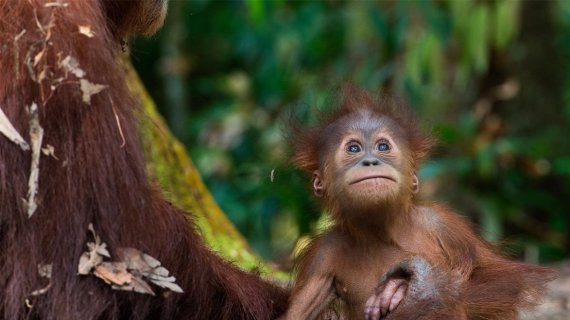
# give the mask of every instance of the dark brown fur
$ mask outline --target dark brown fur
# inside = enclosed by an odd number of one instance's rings
[[[121,38],[135,34],[141,34],[147,36],[154,34],[162,25],[164,21],[166,12],[167,0],[102,0],[108,24],[112,30],[116,38]]]
[[[168,204],[159,191],[152,189],[145,174],[145,165],[137,135],[136,116],[137,104],[128,91],[118,55],[120,49],[116,35],[130,33],[139,29],[120,30],[121,26],[133,24],[120,22],[121,12],[112,11],[112,23],[107,19],[113,4],[99,1],[66,1],[67,7],[45,6],[52,0],[1,0],[0,8],[0,107],[23,137],[29,141],[27,107],[35,102],[39,105],[40,123],[45,131],[43,146],[53,145],[57,158],[41,155],[40,165],[38,208],[32,217],[28,218],[23,201],[26,197],[31,154],[0,135],[0,319],[253,319],[270,319],[285,309],[286,295],[284,291],[223,261],[206,247],[184,212]],[[112,251],[119,247],[134,247],[155,257],[174,275],[185,293],[179,294],[158,289],[156,297],[135,293],[116,291],[95,276],[77,276],[79,257],[85,251],[90,223]],[[57,85],[55,79],[66,75],[57,62],[69,55],[74,57],[90,82],[109,86],[101,92],[92,96],[90,105],[83,102],[77,78],[69,73],[67,80]],[[50,281],[38,275],[37,264],[53,264],[53,273]],[[90,38],[78,32],[78,26],[89,26],[95,37]],[[32,291],[45,287],[49,281],[52,287],[43,295],[31,296]],[[141,2],[120,2],[125,14],[130,11],[129,5],[139,6]],[[45,68],[48,75],[39,82],[34,81]],[[45,53],[34,66],[34,58],[45,48]],[[144,18],[125,17],[131,20]]]
[[[407,281],[405,297],[396,308],[382,319],[515,319],[519,308],[531,306],[554,273],[549,269],[508,260],[497,252],[494,247],[479,237],[465,220],[441,205],[418,202],[414,196],[417,184],[416,171],[433,143],[433,139],[422,133],[412,112],[402,103],[382,97],[373,97],[363,90],[352,86],[343,86],[337,110],[322,116],[318,125],[305,127],[296,124],[292,140],[295,151],[293,161],[298,167],[313,175],[313,187],[317,197],[322,197],[323,203],[336,224],[311,242],[300,261],[298,278],[291,299],[287,319],[307,318],[313,319],[323,312],[337,296],[345,301],[350,319],[365,319],[378,317],[370,312],[383,303],[369,303],[386,292],[386,281],[403,279]],[[393,147],[384,153],[376,149],[383,140]],[[367,176],[377,176],[362,186],[358,181]],[[355,143],[361,146],[361,151],[354,152],[348,151]],[[410,259],[420,263],[409,265]],[[378,160],[375,165],[370,165],[374,159]]]

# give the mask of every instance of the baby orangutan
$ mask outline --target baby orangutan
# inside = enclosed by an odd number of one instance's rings
[[[316,197],[321,198],[335,225],[313,240],[304,253],[300,263],[298,276],[285,319],[315,319],[330,311],[332,301],[338,298],[344,302],[342,317],[350,319],[516,319],[518,308],[531,305],[545,283],[552,279],[552,272],[548,269],[508,260],[497,253],[493,247],[478,236],[464,219],[440,205],[418,203],[413,196],[420,190],[416,170],[432,144],[432,139],[421,132],[411,111],[401,105],[375,98],[357,88],[347,86],[342,89],[339,109],[324,117],[317,126],[297,128],[293,137],[295,152],[292,162],[312,175],[312,186]]]

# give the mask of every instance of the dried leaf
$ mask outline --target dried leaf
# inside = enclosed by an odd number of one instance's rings
[[[122,286],[126,284],[130,284],[132,280],[132,275],[127,271],[127,267],[125,263],[121,262],[104,262],[95,267],[93,274],[105,281],[106,283],[115,285]]]
[[[175,281],[159,280],[151,280],[155,285],[168,289],[174,292],[181,293],[183,293],[184,292],[182,288],[175,283]]]
[[[93,254],[89,252],[85,252],[81,255],[80,260],[78,266],[78,274],[82,275],[86,275],[90,273],[92,269],[103,262],[103,260],[101,256],[96,254]]]
[[[37,296],[45,294],[51,287],[52,286],[51,281],[46,287],[36,290],[35,290],[30,294],[33,296]]]
[[[142,257],[146,264],[152,268],[155,269],[161,266],[161,263],[156,259],[148,254],[142,253]]]
[[[44,133],[39,121],[39,114],[37,105],[34,101],[29,109],[29,114],[30,118],[29,123],[29,127],[32,153],[30,174],[28,182],[28,186],[27,201],[26,201],[28,217],[32,216],[37,208],[36,197],[39,185],[39,163],[41,152],[41,147]]]
[[[7,138],[16,144],[20,146],[21,149],[25,151],[30,150],[30,146],[23,138],[13,126],[0,107],[0,132]]]
[[[137,249],[133,248],[118,248],[116,251],[116,255],[119,261],[126,263],[128,270],[135,270],[141,274],[146,276],[147,274],[151,273],[153,268],[145,261],[143,257],[144,253]],[[157,263],[160,265],[160,262]]]
[[[69,72],[73,74],[77,77],[79,78],[83,78],[84,77],[86,73],[80,68],[78,61],[74,58],[68,55],[60,62],[60,66],[64,68],[67,72]]]
[[[47,71],[47,69],[45,68],[43,68],[39,75],[37,77],[37,81],[40,82],[41,82],[46,79]]]
[[[100,278],[108,284],[112,285],[113,290],[132,291],[146,294],[155,295],[155,294],[151,287],[139,276],[134,275],[127,270],[127,265],[123,262],[103,262],[94,269],[94,275]]]
[[[107,247],[106,243],[102,242],[100,238],[96,233],[95,231],[92,223],[90,223],[88,227],[88,229],[92,234],[94,238],[95,242],[95,243],[90,242],[87,244],[90,249],[98,254],[106,257],[111,258],[110,254],[106,248]]]
[[[52,264],[38,264],[38,273],[42,278],[51,279],[52,271]],[[45,287],[35,290],[31,293],[31,296],[37,296],[45,294],[51,287],[52,285],[51,280]]]
[[[158,286],[172,290],[172,291],[182,293],[184,290],[175,283],[176,279],[174,276],[170,276],[169,271],[161,265],[160,261],[151,256],[133,248],[118,248],[116,254],[119,260],[126,263],[128,270],[135,275],[140,275],[145,277],[153,283]]]
[[[106,88],[108,87],[105,85],[91,83],[90,81],[81,78],[80,83],[80,87],[83,94],[83,100],[86,104],[90,104],[91,100],[91,96],[100,92]]]
[[[151,278],[154,276],[158,278],[163,278],[174,279],[174,277],[167,278],[169,277],[169,271],[165,268],[161,266],[160,266],[156,268],[155,268],[152,273],[148,274],[147,276]]]
[[[155,296],[155,294],[151,287],[143,279],[138,276],[133,275],[132,280],[130,284],[121,286],[114,285],[113,284],[112,289],[117,290],[128,291],[132,291],[145,294],[149,294]]]
[[[54,150],[55,152],[55,148],[51,145],[47,144],[46,147],[42,148],[42,153],[47,156],[51,156],[57,160],[59,160],[55,155]]]
[[[94,275],[100,278],[108,284],[112,285],[112,290],[133,291],[141,293],[155,295],[151,287],[143,279],[128,272],[127,265],[123,262],[103,262],[94,269]]]
[[[52,271],[52,264],[38,264],[38,273],[40,276],[41,277],[49,279],[51,279]]]
[[[34,59],[33,66],[36,67],[41,60],[45,54],[46,50],[45,49],[41,51],[34,57]]]
[[[145,294],[156,295],[151,287],[143,278],[144,276],[153,283],[161,287],[177,292],[184,292],[175,282],[175,277],[169,276],[169,272],[166,268],[162,267],[160,261],[134,248],[121,248],[117,249],[117,255],[118,261],[108,262],[103,262],[103,257],[111,258],[106,245],[95,232],[92,223],[88,228],[92,234],[95,242],[87,242],[88,250],[81,255],[78,267],[78,274],[86,275],[92,273],[99,278],[111,285],[113,290],[132,291]]]
[[[94,229],[92,224],[89,224],[88,229],[92,234],[95,242],[87,242],[88,251],[82,253],[78,266],[78,274],[83,275],[89,274],[92,270],[98,266],[103,263],[103,257],[107,257],[110,258],[110,254],[106,248],[106,243],[102,242],[100,238],[96,233]]]
[[[100,255],[103,256],[110,258],[111,257],[110,254],[106,248],[106,243],[101,243],[101,245],[100,245],[95,248],[95,252]]]
[[[84,35],[90,38],[94,37],[94,33],[91,29],[91,27],[87,25],[83,26],[83,25],[78,25],[79,33]]]

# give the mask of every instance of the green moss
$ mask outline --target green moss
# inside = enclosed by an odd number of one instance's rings
[[[275,270],[263,262],[251,249],[246,240],[226,217],[205,186],[185,148],[170,132],[164,121],[156,110],[154,102],[148,94],[131,65],[127,61],[126,70],[130,87],[136,97],[140,97],[143,108],[140,124],[141,139],[147,161],[147,170],[152,183],[157,183],[168,199],[175,205],[189,212],[204,240],[214,251],[245,270],[254,270],[278,280],[284,280],[288,277],[285,273]]]

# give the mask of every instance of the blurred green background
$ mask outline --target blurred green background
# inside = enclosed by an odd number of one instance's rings
[[[339,84],[349,81],[374,91],[388,91],[404,98],[416,109],[427,128],[432,128],[440,143],[421,170],[422,197],[446,203],[478,224],[486,239],[502,242],[509,252],[528,261],[551,261],[567,257],[570,249],[570,2],[566,1],[296,1],[171,1],[166,26],[152,39],[136,39],[130,44],[133,63],[175,135],[184,142],[214,197],[259,254],[266,259],[286,263],[298,237],[311,234],[318,228],[320,211],[311,201],[307,177],[287,165],[288,145],[283,136],[283,124],[292,111],[309,122],[315,108],[326,109],[328,99]]]

